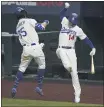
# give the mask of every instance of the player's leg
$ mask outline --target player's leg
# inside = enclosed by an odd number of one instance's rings
[[[75,93],[74,91],[75,98],[75,102],[78,103],[80,102],[80,99],[81,89],[79,81],[78,74],[72,71],[71,74],[72,79],[72,83]]]
[[[38,65],[37,79],[37,82],[38,84],[36,88],[36,92],[37,92],[41,95],[43,95],[42,89],[44,76],[45,70],[45,57],[43,52],[41,52],[40,56],[36,57],[35,60]]]
[[[17,88],[19,84],[19,83],[23,78],[23,74],[28,66],[30,62],[32,59],[33,58],[27,55],[23,54],[21,56],[21,62],[19,66],[18,72],[17,72],[16,76],[12,90],[12,97],[15,97],[16,91],[17,93]]]
[[[65,69],[69,72],[70,72],[71,64],[69,59],[68,61],[68,57],[66,53],[66,50],[62,49],[58,49],[56,52],[57,55],[59,59],[61,59],[63,65]]]
[[[68,57],[71,62],[72,68],[72,72],[70,72],[72,79],[72,83],[75,93],[74,92],[75,96],[75,101],[76,103],[80,102],[81,86],[80,88],[80,86],[78,74],[77,69],[77,60],[76,55],[74,50],[70,51],[67,53]]]

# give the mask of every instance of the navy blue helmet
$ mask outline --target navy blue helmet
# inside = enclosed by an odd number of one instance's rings
[[[27,13],[25,9],[21,7],[17,7],[15,13],[17,17],[18,20],[22,18],[23,18],[27,17]]]
[[[74,13],[72,13],[70,17],[69,15],[69,20],[73,25],[77,25],[78,23],[78,14]]]
[[[18,14],[25,9],[22,8],[20,7],[17,7],[16,10],[16,14]]]

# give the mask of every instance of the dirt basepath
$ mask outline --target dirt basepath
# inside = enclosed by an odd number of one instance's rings
[[[73,102],[74,97],[73,92],[73,88],[71,84],[67,84],[53,83],[44,83],[44,87],[43,90],[45,95],[44,96],[44,97],[39,96],[37,93],[35,93],[34,89],[36,85],[36,83],[34,82],[26,81],[22,81],[19,85],[18,92],[16,96],[16,98],[29,99],[39,100],[56,101],[66,101]],[[82,88],[81,103],[85,103],[98,104],[103,104],[103,86],[95,85],[81,85]],[[7,98],[11,97],[10,94],[13,83],[12,81],[6,80],[2,80],[2,97],[7,97]]]

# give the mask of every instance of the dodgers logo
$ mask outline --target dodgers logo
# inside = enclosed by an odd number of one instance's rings
[[[68,29],[64,27],[62,27],[60,32],[63,33],[69,33],[69,29]]]

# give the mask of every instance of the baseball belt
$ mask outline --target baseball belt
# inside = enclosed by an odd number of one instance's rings
[[[64,46],[59,46],[59,48],[70,49],[76,49],[74,47]]]
[[[27,44],[22,45],[24,46],[30,46],[31,45],[32,46],[37,44],[35,43],[33,43],[29,45]]]

